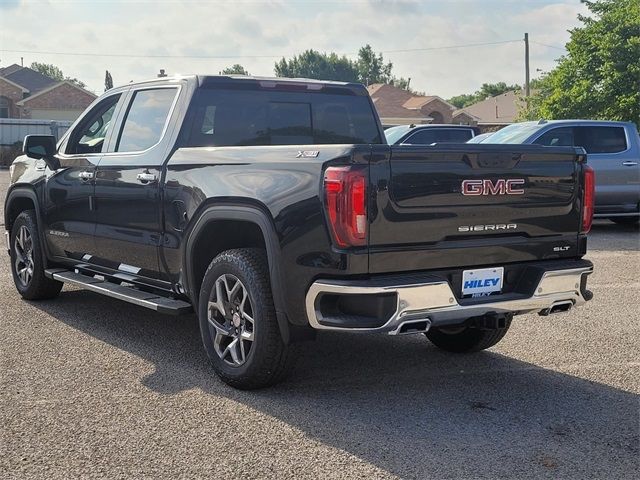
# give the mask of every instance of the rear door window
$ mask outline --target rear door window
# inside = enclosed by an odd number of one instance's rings
[[[410,136],[402,142],[403,144],[416,145],[429,145],[438,141],[438,138],[442,138],[442,134],[440,134],[434,129],[423,129]]]
[[[586,126],[582,127],[576,127],[576,145],[581,146],[585,149],[587,153],[595,154],[608,153],[618,153],[627,150],[627,144],[625,132],[623,127],[591,126]]]
[[[119,152],[136,152],[146,150],[159,142],[166,126],[171,108],[177,94],[177,88],[160,88],[143,90],[135,92],[125,118],[116,149]]]
[[[473,132],[468,129],[448,129],[449,137],[448,141],[452,143],[465,143],[473,137]]]
[[[255,90],[212,89],[200,88],[191,103],[182,134],[182,143],[186,146],[247,146],[270,145],[333,144],[360,144],[381,143],[377,121],[368,98],[363,96],[313,92],[309,93]]]
[[[572,127],[561,127],[555,128],[549,130],[536,139],[533,143],[538,145],[549,146],[574,146],[574,136]]]

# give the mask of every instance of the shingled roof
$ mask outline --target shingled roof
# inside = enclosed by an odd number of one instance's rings
[[[14,64],[0,69],[0,76],[28,90],[32,95],[59,82],[28,67],[22,67],[16,64]]]
[[[465,112],[477,117],[480,124],[509,124],[515,122],[518,116],[519,108],[523,103],[521,92],[510,91],[484,100],[464,108],[455,112],[456,115],[461,112]]]
[[[449,105],[446,101],[437,96],[428,96],[416,95],[408,91],[389,84],[371,84],[367,88],[378,113],[381,118],[429,119],[421,110],[423,106],[435,100],[439,100],[445,104]],[[450,106],[452,111],[454,106]]]

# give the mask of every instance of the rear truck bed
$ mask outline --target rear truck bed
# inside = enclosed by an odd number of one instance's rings
[[[594,267],[581,257],[586,253],[586,234],[590,227],[593,210],[593,172],[585,164],[585,155],[581,149],[531,146],[463,144],[421,147],[399,146],[373,146],[369,164],[331,165],[325,170],[324,199],[329,227],[337,249],[368,248],[368,276],[356,278],[316,278],[307,291],[305,305],[309,324],[316,329],[372,332],[413,333],[431,328],[463,324],[488,325],[522,313],[537,312],[543,315],[566,311],[591,299],[592,295],[586,288],[586,279]]]

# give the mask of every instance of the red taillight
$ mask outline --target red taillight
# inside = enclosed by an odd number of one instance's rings
[[[584,164],[583,204],[582,215],[582,233],[586,233],[590,231],[592,224],[594,212],[595,198],[595,171],[589,166]]]
[[[324,183],[325,205],[333,238],[338,247],[360,246],[366,244],[367,225],[366,202],[366,186],[367,180],[366,171],[360,167],[330,167],[325,170]]]

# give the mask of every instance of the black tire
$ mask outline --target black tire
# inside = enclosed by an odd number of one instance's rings
[[[482,329],[471,326],[466,327],[444,328],[433,328],[426,332],[427,338],[436,346],[447,351],[457,353],[477,352],[491,347],[497,344],[506,335],[511,323],[511,318],[506,318],[504,328],[490,329]]]
[[[15,286],[22,297],[28,300],[35,300],[50,299],[56,297],[62,288],[63,283],[47,278],[44,273],[44,261],[37,223],[37,218],[34,210],[27,210],[20,213],[13,224],[10,237],[10,247],[11,269]]]
[[[617,224],[624,225],[632,225],[637,224],[640,220],[640,216],[636,216],[632,217],[609,217],[609,219],[613,222]]]
[[[205,274],[200,292],[198,313],[202,340],[209,360],[218,376],[226,383],[233,387],[246,390],[261,388],[275,384],[287,374],[293,362],[290,347],[283,342],[276,316],[270,285],[268,265],[265,252],[260,249],[235,249],[222,252],[210,264]],[[244,295],[250,304],[237,301]],[[229,290],[233,291],[240,288],[235,297],[229,294]],[[221,294],[219,299],[216,287],[218,281]],[[235,280],[240,281],[241,287],[237,287]],[[238,356],[243,363],[236,362]],[[244,318],[252,318],[251,323]],[[252,340],[245,340],[250,336]]]

